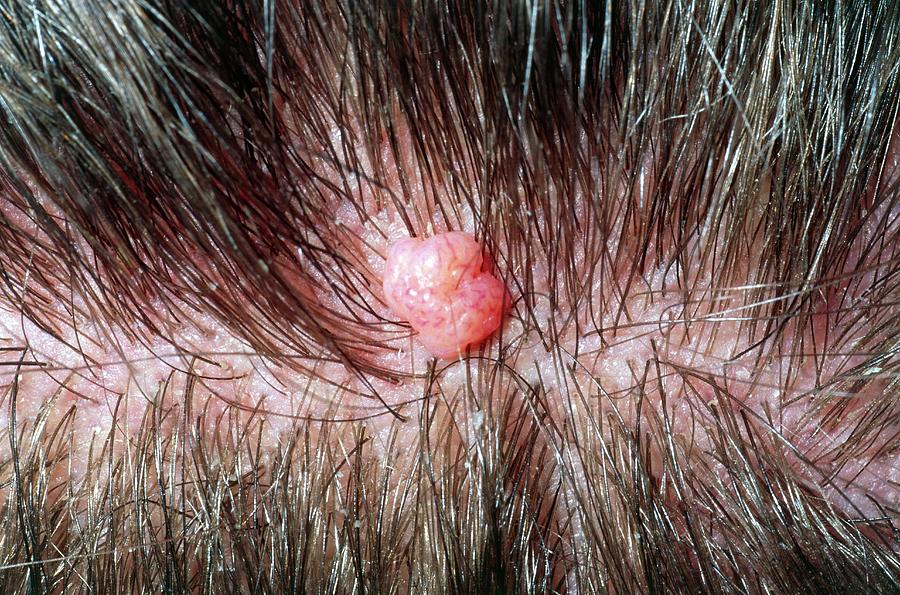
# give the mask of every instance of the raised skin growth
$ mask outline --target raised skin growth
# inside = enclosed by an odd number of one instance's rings
[[[494,275],[483,270],[484,261],[482,247],[470,234],[459,232],[447,232],[425,239],[408,238],[396,242],[389,248],[383,283],[386,300],[393,312],[407,321],[419,334],[419,339],[433,355],[443,358],[457,357],[468,345],[478,344],[492,334],[501,324],[506,302],[506,288]]]

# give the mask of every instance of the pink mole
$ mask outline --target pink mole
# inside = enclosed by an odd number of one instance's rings
[[[395,243],[389,248],[383,282],[386,301],[394,313],[408,321],[419,334],[419,339],[435,357],[456,358],[469,345],[477,345],[493,333],[500,325],[509,302],[506,288],[494,275],[483,270],[484,261],[482,247],[470,234],[459,232],[445,232],[426,239],[406,238]]]

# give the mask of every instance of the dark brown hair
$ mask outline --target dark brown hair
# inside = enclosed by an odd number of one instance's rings
[[[601,310],[626,315],[623,298],[650,269],[673,274],[684,305],[679,321],[700,333],[716,316],[737,315],[753,368],[782,356],[799,369],[817,350],[848,354],[853,364],[818,382],[810,402],[824,424],[855,423],[852,442],[828,460],[836,466],[879,435],[896,461],[898,429],[898,202],[895,131],[900,98],[900,8],[895,2],[444,2],[76,0],[12,0],[0,3],[0,271],[5,299],[51,332],[63,324],[46,304],[80,295],[91,319],[133,331],[135,341],[161,336],[179,345],[165,321],[211,314],[266,357],[315,376],[313,361],[339,361],[363,379],[398,379],[404,373],[378,362],[402,328],[383,317],[377,271],[355,256],[327,198],[338,194],[356,205],[361,222],[371,216],[362,197],[397,210],[410,235],[435,226],[458,229],[468,211],[517,299],[514,315],[554,353],[562,330],[532,317],[538,302],[586,304],[598,280],[605,280]],[[190,423],[191,381],[173,395],[162,389],[129,458],[111,440],[96,445],[95,473],[76,486],[50,483],[45,469],[66,467],[66,427],[11,426],[12,459],[0,464],[10,495],[0,509],[0,591],[126,590],[296,592],[890,592],[898,589],[896,501],[881,503],[881,518],[853,518],[836,510],[795,471],[799,463],[767,416],[735,405],[725,384],[684,368],[677,375],[712,392],[709,458],[669,438],[665,416],[600,416],[575,429],[554,424],[548,384],[524,380],[513,367],[517,342],[506,336],[499,353],[469,358],[472,396],[496,403],[482,421],[480,468],[462,465],[462,445],[441,439],[457,411],[440,397],[443,366],[430,368],[415,456],[391,443],[383,458],[371,457],[365,426],[297,423],[280,450],[264,455],[254,446],[267,426],[264,415],[218,420],[225,438],[215,440]],[[597,310],[572,321],[579,335],[615,336]],[[536,252],[549,255],[548,290],[538,291],[531,265]],[[655,391],[664,357],[644,370],[642,389]],[[696,262],[715,284],[713,298],[689,262]],[[413,461],[400,474],[391,467],[396,458]],[[875,395],[862,407],[850,395]],[[811,341],[812,326],[829,332]]]

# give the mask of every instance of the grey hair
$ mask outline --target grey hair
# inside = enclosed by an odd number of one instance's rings
[[[558,330],[528,319],[540,299],[581,303],[596,277],[636,280],[654,266],[675,273],[685,306],[684,323],[699,329],[710,314],[737,308],[755,366],[777,355],[799,366],[808,353],[777,354],[782,338],[803,346],[813,316],[824,313],[838,331],[823,339],[828,352],[853,354],[855,364],[818,386],[815,403],[827,423],[854,423],[853,442],[828,460],[836,466],[881,433],[896,455],[899,334],[896,158],[891,152],[900,101],[900,6],[893,2],[521,2],[170,2],[166,0],[7,0],[0,2],[0,184],[7,207],[0,216],[0,270],[5,298],[52,332],[58,324],[45,305],[71,287],[85,297],[93,318],[177,341],[146,302],[182,320],[209,311],[265,356],[299,368],[309,359],[341,362],[364,378],[398,378],[402,372],[376,365],[374,355],[390,348],[391,334],[358,314],[377,315],[377,275],[340,248],[341,231],[324,210],[324,196],[372,194],[398,210],[411,234],[435,220],[457,225],[467,204],[478,215],[478,232],[499,256],[497,266],[522,297],[516,311],[559,359]],[[191,372],[173,372],[127,445],[114,435],[94,438],[90,474],[76,482],[56,482],[72,450],[71,414],[55,425],[12,417],[3,435],[12,453],[0,466],[6,498],[0,506],[0,591],[6,592],[507,592],[897,592],[897,510],[886,503],[881,518],[851,518],[835,509],[804,481],[770,421],[735,404],[724,384],[691,370],[674,370],[690,385],[711,387],[713,463],[670,437],[666,413],[644,411],[638,397],[632,418],[586,404],[587,421],[556,425],[548,386],[565,386],[566,365],[558,366],[559,381],[527,382],[500,358],[481,356],[462,362],[472,379],[464,406],[443,390],[441,366],[428,371],[416,445],[391,443],[378,457],[363,424],[299,421],[273,453],[259,447],[269,423],[261,411],[232,410],[204,423]],[[710,301],[685,262],[701,233],[719,240],[697,257],[731,293]],[[295,289],[273,263],[286,262],[345,305],[334,309]],[[538,293],[528,265],[535,249],[554,255],[548,296]],[[640,390],[655,391],[667,362],[659,357],[642,371]],[[471,438],[454,438],[451,421],[473,414],[485,415]],[[621,288],[611,287],[602,306],[625,317]],[[848,398],[869,388],[878,394],[861,413]],[[571,323],[610,339],[598,317]],[[604,240],[619,224],[623,251],[610,253]],[[399,166],[389,173],[374,156],[385,146]],[[414,188],[424,188],[427,212],[408,207]],[[654,170],[650,187],[642,187],[639,174],[648,161]],[[587,213],[574,214],[572,196],[586,196]],[[19,384],[13,383],[4,403],[14,412]],[[24,216],[40,233],[25,230],[10,213]]]

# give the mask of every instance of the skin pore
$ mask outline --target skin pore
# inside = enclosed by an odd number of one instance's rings
[[[369,592],[890,592],[898,589],[898,378],[900,270],[897,115],[900,104],[900,16],[891,1],[819,9],[804,2],[647,3],[207,2],[11,1],[0,12],[0,273],[0,337],[7,359],[0,373],[0,591]],[[509,313],[490,340],[454,358],[437,359],[391,307],[382,287],[389,247],[399,240],[455,231],[473,235],[492,257],[487,269],[509,290]]]

